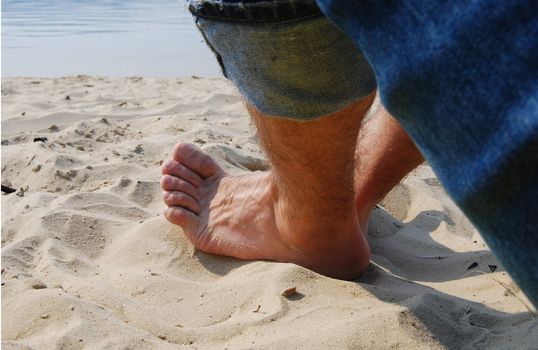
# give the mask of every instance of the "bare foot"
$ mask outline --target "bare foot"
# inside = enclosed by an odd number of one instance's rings
[[[262,259],[295,263],[331,277],[346,279],[356,278],[366,269],[371,255],[359,226],[356,213],[342,212],[338,220],[328,220],[320,216],[309,216],[300,208],[290,208],[283,196],[279,196],[278,186],[270,172],[260,172],[234,177],[227,174],[213,160],[194,145],[182,143],[175,146],[172,159],[164,163],[162,167],[163,176],[161,182],[164,200],[168,208],[165,215],[170,222],[181,227],[188,238],[198,249],[213,254],[230,256],[246,260]]]

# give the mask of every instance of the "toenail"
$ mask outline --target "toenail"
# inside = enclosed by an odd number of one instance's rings
[[[170,160],[165,161],[162,165],[162,169],[168,169],[172,168],[173,164],[174,163]]]
[[[183,150],[187,150],[190,149],[190,144],[188,143],[181,143],[177,145],[176,144],[175,151],[178,152]]]
[[[194,145],[188,143],[184,143],[186,144],[182,144],[179,148],[178,146],[178,150],[181,150],[181,154],[182,152],[184,157],[185,155],[186,159],[188,159],[195,153],[196,149]]]
[[[172,181],[172,177],[169,175],[164,175],[162,178],[162,183],[166,185],[170,185]]]

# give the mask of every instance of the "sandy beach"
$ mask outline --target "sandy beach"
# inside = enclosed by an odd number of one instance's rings
[[[538,321],[531,305],[487,247],[476,230],[450,200],[428,165],[420,166],[389,194],[373,213],[368,234],[373,256],[368,272],[355,281],[337,281],[292,264],[258,261],[245,261],[209,255],[195,250],[178,227],[170,224],[162,217],[165,207],[161,200],[159,165],[170,156],[173,145],[179,141],[191,141],[206,151],[232,174],[269,169],[240,96],[232,85],[221,78],[116,78],[77,76],[62,78],[3,78],[2,83],[2,184],[17,191],[2,196],[2,347],[8,349],[538,349]],[[297,293],[283,297],[282,291],[296,286]]]

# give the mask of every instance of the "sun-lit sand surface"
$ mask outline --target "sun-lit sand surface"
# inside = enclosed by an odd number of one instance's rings
[[[529,311],[530,303],[498,263],[475,230],[449,200],[429,167],[421,166],[393,191],[374,212],[368,234],[374,257],[368,272],[356,281],[338,281],[291,264],[258,261],[247,262],[196,252],[179,229],[163,219],[159,163],[168,158],[175,142],[188,140],[204,148],[230,173],[264,170],[268,167],[238,93],[223,79],[100,78],[80,76],[54,79],[14,78],[2,80],[2,183],[19,191],[2,195],[2,344],[5,349],[244,349],[253,348],[282,349],[537,349],[538,323]],[[286,298],[281,291],[296,286],[297,293]],[[33,142],[37,136],[47,140]]]

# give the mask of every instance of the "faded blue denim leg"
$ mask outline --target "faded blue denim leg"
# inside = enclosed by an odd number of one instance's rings
[[[406,0],[318,0],[321,10],[357,43],[374,69],[382,101],[388,110],[396,117],[418,146],[451,196],[480,231],[491,248],[506,269],[534,304],[538,308],[538,13],[535,2],[519,0],[491,1],[487,0],[467,1],[462,0],[440,1]]]
[[[207,43],[214,52],[225,76],[235,83],[245,99],[265,115],[289,118],[305,121],[335,112],[368,95],[376,89],[375,77],[369,64],[351,39],[346,36],[323,15],[314,0],[238,1],[188,0],[189,8],[196,19],[196,23]]]

